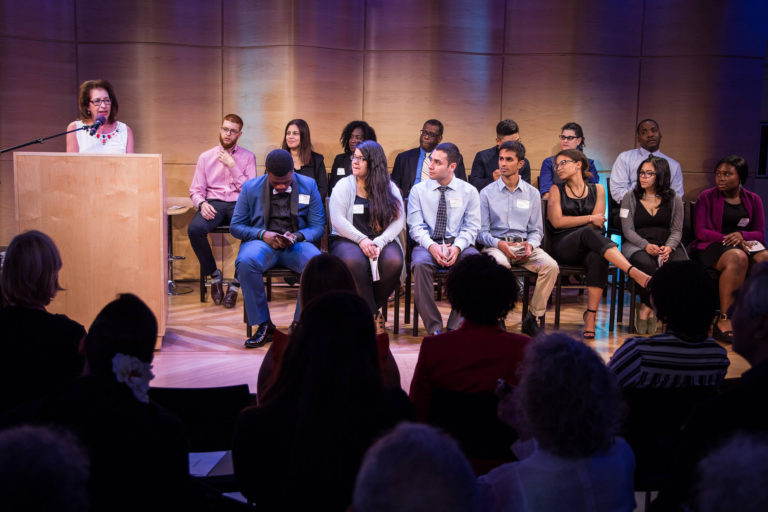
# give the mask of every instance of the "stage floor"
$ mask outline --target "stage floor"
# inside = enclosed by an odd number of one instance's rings
[[[242,294],[233,310],[214,305],[208,293],[208,302],[201,304],[197,282],[179,284],[192,287],[192,293],[170,297],[168,323],[161,350],[155,353],[153,373],[157,376],[151,383],[157,387],[211,387],[247,383],[252,393],[256,392],[257,374],[267,348],[245,349],[243,343],[246,338]],[[392,304],[387,325],[391,349],[399,368],[403,390],[409,390],[424,330],[420,322],[420,337],[411,336],[412,323],[403,324],[404,309],[401,301],[400,316],[400,335],[393,334]],[[629,335],[626,323],[616,325],[613,332],[608,329],[609,304],[603,302],[598,312],[596,339],[588,342],[607,361]],[[292,319],[297,289],[275,282],[270,309],[273,321],[279,328],[286,330]],[[561,311],[560,330],[579,336],[582,325],[582,314],[585,308],[585,298],[578,295],[576,290],[564,290]],[[750,367],[745,360],[733,352],[730,345],[725,345],[731,362],[727,377],[738,377]],[[506,319],[507,330],[519,332],[521,317],[519,303]],[[546,330],[552,329],[555,309],[549,308],[547,316]],[[447,300],[438,303],[443,316],[446,320],[450,309]],[[624,322],[628,321],[629,307],[624,307]]]

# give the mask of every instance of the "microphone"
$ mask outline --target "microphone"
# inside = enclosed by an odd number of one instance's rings
[[[106,122],[106,117],[102,115],[99,115],[92,126],[90,126],[89,135],[91,136],[95,135],[95,134],[99,127],[103,126]]]

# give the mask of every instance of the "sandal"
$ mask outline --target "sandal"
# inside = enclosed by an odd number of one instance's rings
[[[595,331],[593,330],[584,330],[582,333],[582,337],[585,339],[594,339],[595,337]],[[593,313],[596,315],[597,311],[587,308],[585,312],[584,310],[583,316],[583,320],[586,324],[586,318],[588,314],[589,313]]]
[[[626,272],[627,277],[634,280],[631,276],[631,270],[637,267],[633,266],[635,265],[630,265]],[[643,288],[647,288],[650,281],[650,275],[647,280],[644,284],[640,284],[640,283],[636,281],[637,284]]]
[[[718,324],[719,319],[727,320],[728,316],[724,314],[720,314],[714,323],[712,337],[717,341],[728,343],[733,343],[733,330],[723,331],[721,330]]]

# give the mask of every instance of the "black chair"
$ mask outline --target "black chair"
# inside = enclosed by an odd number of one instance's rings
[[[499,465],[517,460],[509,446],[517,440],[518,434],[514,429],[500,421],[497,414],[498,399],[494,392],[478,392],[474,393],[434,389],[431,394],[428,415],[428,423],[444,430],[457,441],[478,475],[484,474]]]
[[[187,426],[190,442],[190,451],[195,452],[231,450],[235,423],[241,410],[253,402],[247,384],[231,386],[210,388],[150,388],[149,395],[152,400],[174,414]]]
[[[671,470],[681,434],[681,429],[694,408],[717,394],[717,388],[713,386],[693,387],[652,389],[625,388],[623,392],[629,411],[623,427],[623,436],[631,446],[636,457],[635,480],[635,492],[645,492],[646,511],[650,503],[651,492],[660,490],[671,477]]]
[[[207,289],[206,284],[206,276],[202,272],[202,268],[200,274],[200,302],[206,302]],[[218,227],[217,227],[210,231],[209,234],[229,234],[230,230],[228,225],[223,225]]]

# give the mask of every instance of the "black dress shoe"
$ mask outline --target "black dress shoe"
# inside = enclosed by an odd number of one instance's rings
[[[268,342],[272,341],[272,337],[275,327],[271,322],[266,322],[259,325],[253,335],[245,341],[244,348],[258,348],[262,347]]]
[[[541,328],[537,319],[529,310],[522,320],[521,332],[531,337],[535,337],[541,330]]]
[[[227,289],[226,295],[225,295],[223,300],[223,304],[225,308],[233,308],[235,305],[237,300],[239,288],[234,288],[230,285]]]
[[[221,304],[224,296],[223,289],[223,285],[221,281],[217,282],[211,282],[211,296],[214,304],[219,305]]]

